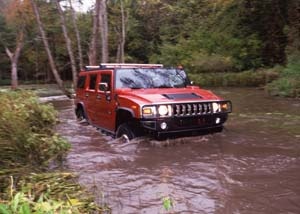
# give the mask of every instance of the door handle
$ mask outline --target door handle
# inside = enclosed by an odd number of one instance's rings
[[[101,99],[101,96],[99,94],[95,97],[98,99]]]
[[[85,97],[89,97],[89,94],[87,93],[86,92]]]

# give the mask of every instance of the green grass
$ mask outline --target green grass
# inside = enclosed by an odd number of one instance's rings
[[[33,92],[40,97],[54,96],[59,95],[63,95],[62,91],[61,91],[57,85],[58,84],[21,84],[18,86],[18,90],[22,90],[31,91]],[[4,85],[0,86],[0,91],[10,91],[10,85],[2,86]],[[68,89],[73,93],[74,93],[74,91],[71,86],[71,82],[66,82],[65,84]]]
[[[270,94],[274,96],[293,97],[300,97],[300,55],[295,55],[297,56],[292,57],[289,59],[290,61],[286,67],[280,74],[280,78],[267,85],[267,90]]]
[[[226,87],[256,87],[263,86],[279,77],[279,72],[275,69],[266,69],[268,70],[251,71],[247,71],[236,73],[231,72],[227,73],[210,73],[196,74],[190,73],[189,76],[191,80],[195,82],[196,85],[199,85],[205,87],[217,87],[221,86]]]

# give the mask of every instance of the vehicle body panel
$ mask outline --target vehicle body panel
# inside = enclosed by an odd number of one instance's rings
[[[197,86],[190,85],[182,86],[181,85],[172,87],[162,85],[158,88],[147,87],[151,84],[158,84],[146,76],[142,76],[144,71],[142,66],[131,70],[130,64],[123,64],[127,66],[124,71],[133,73],[138,76],[131,79],[124,74],[116,83],[116,72],[122,72],[122,68],[118,67],[94,67],[90,70],[80,72],[78,85],[76,91],[76,100],[75,98],[76,109],[82,107],[86,113],[86,119],[93,125],[101,129],[109,132],[115,134],[122,123],[134,124],[134,128],[141,128],[145,131],[160,134],[208,129],[221,127],[227,118],[227,114],[231,112],[231,101],[225,101],[210,91],[202,89]],[[170,69],[165,72],[173,72],[177,77],[170,80],[173,85],[180,81],[185,84],[188,78],[182,70]],[[161,76],[165,79],[160,84],[167,82],[169,77],[164,74],[159,74],[165,70],[161,68],[153,75]],[[152,68],[142,65],[152,73]],[[144,84],[140,81],[146,81],[144,88],[138,88]],[[127,85],[132,85],[132,88],[128,88]],[[167,111],[165,116],[162,112]],[[85,76],[85,83],[82,82]],[[122,64],[113,64],[117,66]],[[139,66],[137,63],[133,66]],[[223,107],[226,108],[223,112]]]

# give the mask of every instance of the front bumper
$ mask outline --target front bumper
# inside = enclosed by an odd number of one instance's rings
[[[196,131],[207,130],[219,127],[222,127],[223,123],[225,123],[227,119],[228,115],[227,113],[220,113],[218,114],[204,115],[189,117],[168,117],[164,118],[144,119],[140,121],[140,122],[142,126],[146,131],[153,132],[159,134],[181,133],[182,132]]]

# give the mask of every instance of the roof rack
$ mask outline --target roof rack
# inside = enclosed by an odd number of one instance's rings
[[[85,66],[85,70],[88,71],[90,71],[100,69],[111,68],[109,69],[116,68],[163,68],[163,65],[161,64],[142,64],[124,63],[102,63],[98,66],[92,65]]]
[[[101,63],[100,66],[102,68],[161,68],[164,66],[161,64],[141,64],[125,63]]]
[[[95,70],[100,68],[100,66],[94,66],[88,65],[90,66],[85,66],[85,70]]]

